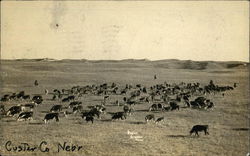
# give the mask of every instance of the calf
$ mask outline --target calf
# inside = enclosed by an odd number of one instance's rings
[[[159,123],[163,121],[164,119],[164,117],[162,117],[158,118],[155,122],[155,123]]]
[[[190,132],[190,134],[191,136],[194,132],[196,137],[196,135],[199,136],[198,132],[203,131],[204,131],[205,135],[207,135],[208,134],[209,136],[208,129],[208,125],[197,125],[193,126]]]
[[[154,122],[155,118],[154,114],[150,114],[145,117],[145,121],[147,122],[151,120],[153,120]]]
[[[56,122],[59,122],[59,113],[49,113],[45,115],[44,120],[45,124],[48,123],[49,119],[50,120],[56,119]]]
[[[24,121],[28,120],[32,120],[33,118],[33,112],[23,112],[21,113],[20,113],[17,119],[17,121],[23,121],[24,119]]]

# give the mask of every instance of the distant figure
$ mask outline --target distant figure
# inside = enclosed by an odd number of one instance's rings
[[[237,83],[234,83],[234,88],[238,87],[237,86]]]
[[[157,78],[157,77],[158,76],[154,75],[154,80],[158,79]]]
[[[34,85],[37,86],[38,86],[38,82],[39,81],[35,80]]]

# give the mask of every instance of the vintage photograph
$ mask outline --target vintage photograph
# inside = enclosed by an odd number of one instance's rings
[[[1,1],[1,40],[0,81],[0,156],[249,156],[249,101],[249,1],[58,1],[54,1]]]

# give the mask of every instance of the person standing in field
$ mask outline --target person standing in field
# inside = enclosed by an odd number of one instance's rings
[[[39,81],[35,80],[34,85],[37,86],[38,86],[38,82]]]

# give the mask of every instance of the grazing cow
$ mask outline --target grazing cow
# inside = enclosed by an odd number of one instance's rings
[[[63,98],[62,101],[63,102],[69,102],[70,101],[68,97],[67,98]]]
[[[145,117],[145,121],[147,122],[152,120],[153,122],[155,119],[155,118],[154,114],[150,114]]]
[[[150,108],[149,107],[149,111],[152,111],[163,110],[163,105],[159,103],[160,104],[152,104]]]
[[[178,111],[180,107],[179,106],[176,102],[170,102],[170,105],[171,111],[178,109]]]
[[[10,100],[10,95],[9,94],[5,94],[1,99],[2,102],[5,102]]]
[[[37,95],[33,97],[32,100],[33,102],[37,104],[41,104],[43,100],[41,95]]]
[[[159,117],[161,118],[157,118],[157,121],[156,119],[155,123],[159,123],[163,121],[164,119],[164,117]]]
[[[33,110],[35,106],[33,103],[31,103],[22,105],[21,106],[22,111],[27,111],[28,110],[33,111]]]
[[[45,115],[44,120],[45,124],[48,123],[49,119],[50,120],[56,119],[56,122],[59,122],[59,113],[49,113]]]
[[[24,91],[20,91],[16,96],[18,99],[22,98],[25,94],[25,92]]]
[[[80,105],[73,107],[73,113],[75,114],[82,111],[83,107]]]
[[[17,121],[21,121],[32,120],[33,118],[33,112],[24,112],[20,113],[17,119]]]
[[[78,101],[74,101],[69,104],[69,108],[71,108],[79,105],[83,103]]]
[[[126,113],[122,112],[118,112],[116,113],[112,116],[112,120],[121,119],[122,120],[126,119]]]
[[[21,106],[12,106],[7,112],[7,116],[13,116],[20,113],[22,111]]]
[[[69,102],[70,100],[74,100],[75,98],[75,96],[73,95],[69,96],[68,97]]]
[[[82,114],[82,118],[86,117],[87,116],[93,116],[94,117],[95,116],[99,118],[100,118],[100,116],[102,112],[100,111],[96,108],[92,108],[91,110],[87,112],[83,112]]]
[[[198,102],[194,101],[191,101],[190,104],[192,108],[201,108],[201,107]]]
[[[52,106],[52,108],[50,110],[50,112],[60,112],[62,109],[62,105],[56,105]]]
[[[208,134],[209,136],[208,129],[208,125],[197,125],[193,126],[190,132],[190,134],[191,136],[194,132],[195,134],[195,136],[199,136],[198,132],[203,131],[204,131],[205,135],[207,135]]]
[[[24,95],[22,98],[25,100],[29,100],[30,99],[30,95]]]
[[[209,102],[207,105],[206,109],[210,109],[214,107],[214,103],[213,102]]]
[[[94,117],[90,115],[88,116],[86,116],[84,117],[87,123],[90,121],[92,122],[92,125],[94,121]]]

